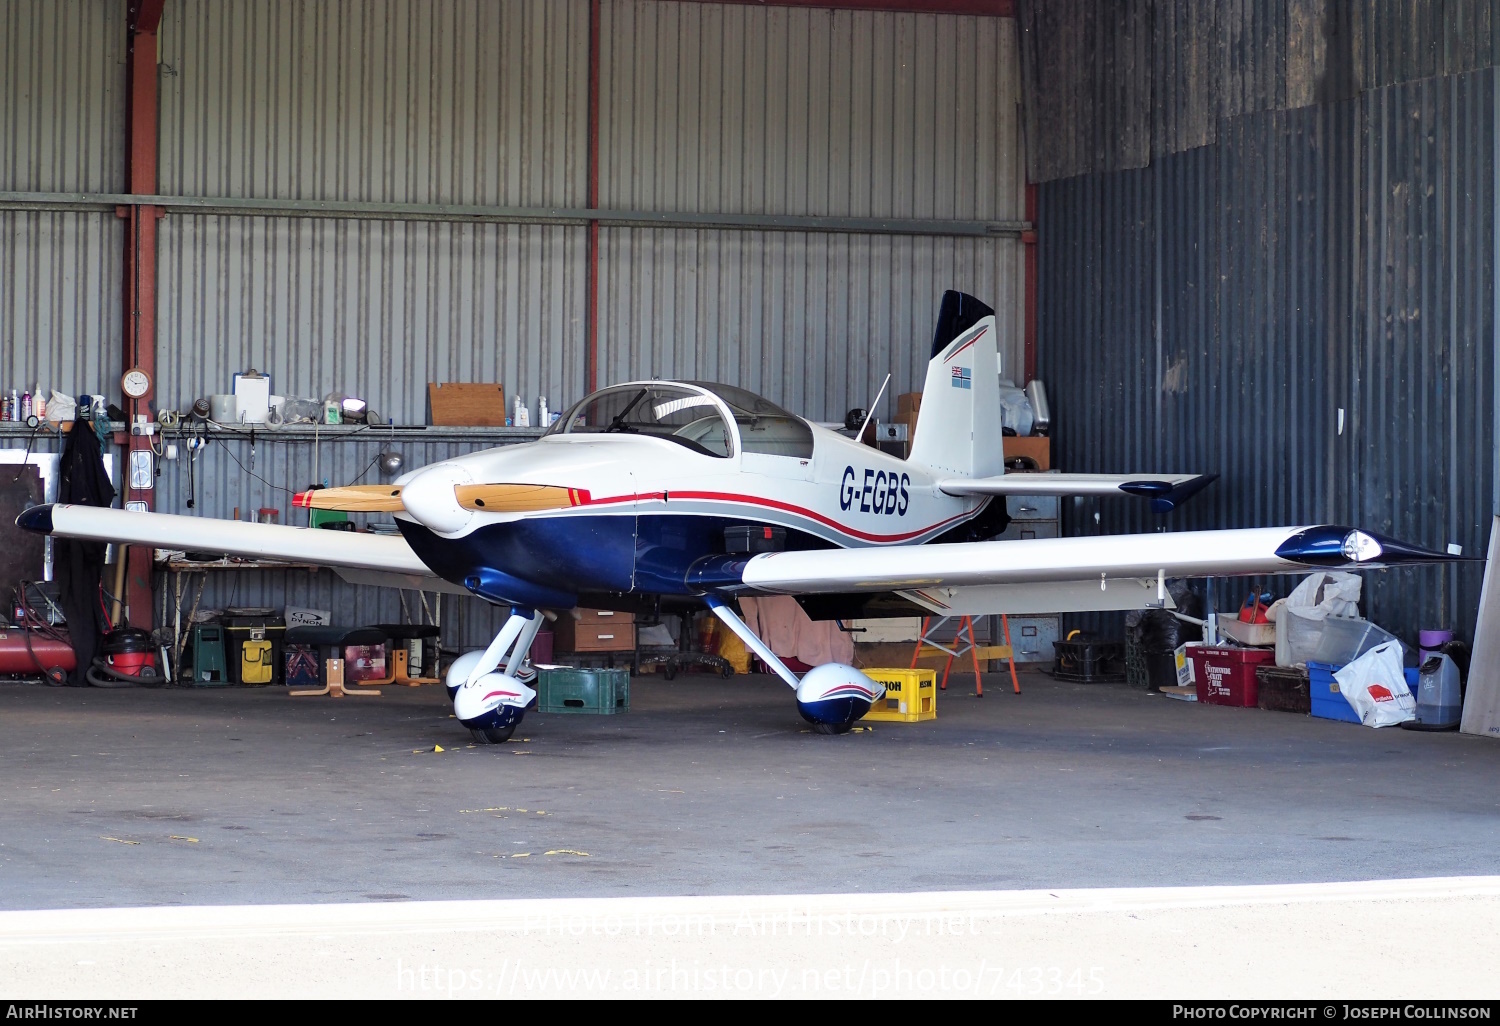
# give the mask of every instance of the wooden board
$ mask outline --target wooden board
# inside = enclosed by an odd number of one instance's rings
[[[25,509],[43,501],[43,484],[35,465],[0,465],[0,601],[8,605],[12,602],[15,590],[21,581],[40,581],[44,574],[45,539],[42,535],[20,529],[15,524],[16,517]]]
[[[1492,519],[1489,548],[1475,630],[1470,673],[1465,691],[1461,724],[1461,732],[1481,736],[1500,737],[1500,582],[1497,578],[1497,558],[1500,554],[1500,516]]]
[[[1003,440],[1003,450],[1005,458],[1027,457],[1035,461],[1039,471],[1050,470],[1050,438],[1037,436],[1005,436]]]
[[[504,427],[508,414],[502,385],[495,383],[428,383],[429,423],[436,426],[477,426]]]

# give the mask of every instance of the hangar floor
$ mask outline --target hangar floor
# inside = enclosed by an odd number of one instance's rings
[[[636,680],[628,716],[529,716],[511,744],[469,748],[439,688],[388,689],[381,699],[294,699],[279,690],[83,691],[0,684],[0,908],[24,909],[142,905],[1104,887],[1281,883],[1497,874],[1500,863],[1493,841],[1500,823],[1500,744],[1465,736],[1367,729],[1287,714],[1199,706],[1110,686],[1076,686],[1027,673],[1019,698],[995,675],[982,702],[960,684],[939,700],[939,720],[829,738],[803,732],[787,690],[772,678]]]

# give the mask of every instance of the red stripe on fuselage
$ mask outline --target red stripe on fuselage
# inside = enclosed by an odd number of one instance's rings
[[[849,536],[876,543],[904,541],[943,527],[973,515],[980,508],[959,514],[923,528],[896,534],[877,534],[849,527],[817,512],[793,504],[751,495],[702,491],[671,491],[673,500],[694,500],[737,503],[775,509],[814,520]],[[635,501],[666,501],[666,492],[589,499],[587,505],[616,504]]]

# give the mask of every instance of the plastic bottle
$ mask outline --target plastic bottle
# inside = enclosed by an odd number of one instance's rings
[[[515,427],[530,427],[529,408],[519,395],[515,399],[513,419]]]
[[[8,394],[0,394],[0,422],[10,422],[13,418],[11,412],[10,399]]]
[[[1447,654],[1435,654],[1422,663],[1419,672],[1419,684],[1416,690],[1416,729],[1438,730],[1453,729],[1458,726],[1462,716],[1462,702],[1459,669]]]
[[[550,423],[547,399],[545,396],[538,396],[538,418],[537,422],[538,426],[546,427]]]
[[[22,393],[21,402],[21,414],[19,419],[23,421],[29,420],[32,415],[32,393],[28,390]]]
[[[40,420],[45,420],[46,398],[46,394],[40,382],[38,382],[36,389],[33,393],[33,413]]]

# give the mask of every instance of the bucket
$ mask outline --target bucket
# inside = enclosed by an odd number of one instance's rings
[[[214,394],[209,396],[210,410],[210,419],[221,424],[230,424],[237,423],[238,419],[237,397],[232,394]]]
[[[1430,657],[1439,654],[1440,647],[1453,639],[1453,631],[1446,629],[1439,630],[1419,630],[1419,665],[1425,664]]]

